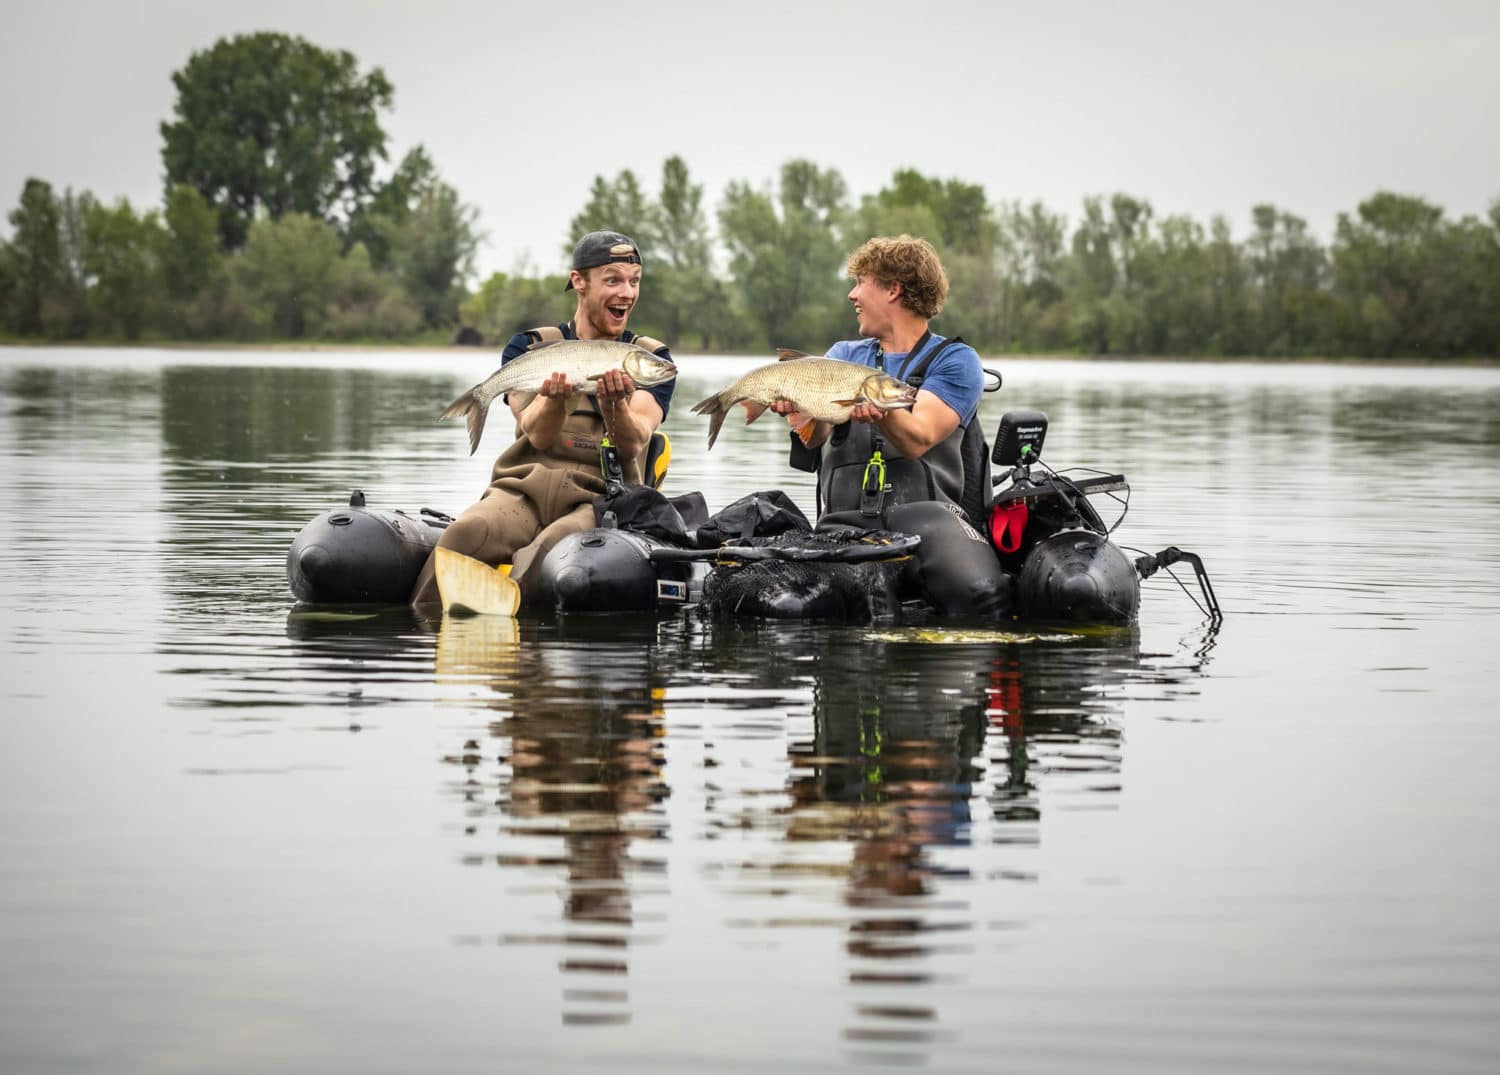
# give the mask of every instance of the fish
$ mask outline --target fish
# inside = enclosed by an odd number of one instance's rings
[[[473,455],[477,451],[489,409],[494,400],[511,392],[535,393],[553,373],[564,373],[576,392],[595,395],[598,381],[611,369],[621,369],[640,387],[650,387],[670,381],[677,376],[677,366],[636,344],[617,340],[571,340],[565,339],[538,344],[523,355],[507,363],[457,398],[442,412],[440,419],[465,418]]]
[[[710,416],[709,449],[713,447],[727,412],[736,404],[744,405],[747,425],[755,421],[778,399],[790,401],[805,419],[795,430],[805,445],[811,440],[815,420],[839,424],[848,420],[852,407],[865,402],[885,410],[909,408],[916,402],[917,389],[873,367],[839,359],[814,357],[799,351],[778,349],[778,361],[751,370],[728,387],[694,405],[691,411]]]

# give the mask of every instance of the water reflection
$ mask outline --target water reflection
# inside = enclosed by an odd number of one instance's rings
[[[173,460],[262,465],[280,459],[303,464],[330,455],[365,454],[391,442],[395,433],[430,427],[432,415],[418,401],[442,399],[452,381],[444,375],[399,375],[363,368],[308,368],[253,366],[166,366],[161,373],[161,438],[164,455]]]
[[[1025,914],[1007,908],[1006,891],[1034,883],[1044,800],[1051,809],[1111,809],[1120,790],[1122,734],[1116,718],[1131,684],[1190,684],[1200,659],[1143,655],[1133,630],[1083,635],[1005,636],[958,642],[918,630],[881,632],[796,624],[701,625],[689,618],[633,622],[597,616],[522,622],[483,617],[442,620],[435,647],[436,676],[445,687],[473,691],[494,716],[481,733],[469,726],[445,760],[460,773],[448,787],[463,806],[471,866],[499,866],[517,897],[561,890],[561,922],[510,914],[492,939],[502,946],[556,946],[564,1025],[624,1024],[631,1021],[631,952],[663,938],[652,901],[666,895],[667,842],[726,846],[705,864],[707,879],[766,907],[765,912],[732,918],[726,925],[764,945],[797,930],[839,930],[852,1006],[839,1037],[863,1059],[914,1062],[958,1032],[944,1027],[941,991],[958,987],[992,932],[1025,929]],[[748,757],[756,741],[778,743],[785,761],[780,786],[763,785],[769,766],[725,772],[716,741],[741,736],[732,753]],[[671,829],[664,805],[672,793],[695,795],[702,780],[701,830]],[[683,741],[675,769],[666,767],[669,726]],[[712,728],[698,722],[707,698],[720,718]],[[832,898],[841,912],[796,909]]]
[[[497,937],[500,945],[557,945],[563,976],[563,1023],[582,1025],[621,1024],[630,1021],[628,980],[631,948],[657,938],[641,926],[656,920],[639,909],[639,879],[664,873],[665,857],[641,846],[669,836],[665,814],[663,672],[659,669],[651,622],[624,625],[601,618],[523,625],[498,617],[444,618],[436,645],[438,678],[477,685],[491,696],[487,704],[497,714],[482,736],[469,737],[448,761],[465,772],[454,788],[464,803],[470,836],[486,838],[481,826],[496,807],[504,817],[497,834],[503,850],[494,855],[470,854],[464,861],[476,866],[492,863],[530,879],[521,884],[562,884],[564,929],[508,930]]]
[[[870,667],[886,670],[872,679],[838,657],[823,663],[814,706],[815,734],[812,743],[794,744],[793,816],[787,839],[834,837],[853,843],[844,897],[853,914],[847,930],[848,978],[854,994],[854,1013],[842,1036],[863,1055],[888,1061],[918,1059],[933,1042],[946,1039],[939,1004],[925,998],[930,986],[959,978],[988,915],[1005,915],[1004,888],[1036,879],[1026,851],[1038,841],[1041,802],[1032,768],[1067,757],[1074,771],[1089,771],[1096,791],[1111,795],[1118,787],[1120,733],[1088,696],[1135,662],[1134,637],[1122,634],[1109,650],[1114,663],[1087,662],[1070,675],[1058,669],[1071,643],[946,645],[923,642],[880,644],[868,657]],[[995,823],[983,827],[984,838],[1008,850],[987,859],[991,876],[974,877],[973,856],[951,853],[976,839],[974,809],[987,804]]]

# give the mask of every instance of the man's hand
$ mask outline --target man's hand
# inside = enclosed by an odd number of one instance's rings
[[[538,390],[538,395],[547,399],[565,398],[573,394],[573,389],[566,375],[561,372],[554,372],[544,381]]]
[[[598,396],[601,403],[611,403],[630,398],[636,388],[632,378],[622,370],[613,367],[605,373],[597,383]]]
[[[806,422],[806,416],[796,410],[795,404],[788,400],[779,398],[772,401],[769,406],[773,412],[786,417],[789,425],[795,428]]]
[[[788,425],[803,441],[809,448],[814,448],[824,443],[832,432],[833,426],[829,423],[816,420],[797,410],[795,404],[786,399],[776,399],[768,406],[776,413],[786,417]]]
[[[632,378],[621,369],[610,369],[597,381],[597,395],[601,413],[608,432],[614,437],[624,414],[628,412],[630,399],[636,387]]]

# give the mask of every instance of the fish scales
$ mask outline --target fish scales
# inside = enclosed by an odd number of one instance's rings
[[[561,340],[539,344],[521,356],[503,365],[483,381],[475,385],[451,403],[442,413],[441,419],[466,418],[472,453],[477,450],[489,409],[494,400],[512,392],[536,393],[553,373],[563,373],[575,392],[596,395],[598,382],[610,369],[620,369],[630,376],[638,387],[650,387],[673,379],[677,372],[675,365],[638,345],[616,340]]]
[[[710,416],[709,448],[714,444],[726,414],[736,403],[746,407],[746,425],[756,420],[775,400],[787,400],[807,419],[838,424],[847,421],[854,406],[865,402],[887,410],[913,406],[917,389],[873,367],[838,359],[813,357],[785,351],[788,357],[749,371],[726,388],[693,406],[693,412]],[[812,436],[811,420],[797,430],[805,442]]]

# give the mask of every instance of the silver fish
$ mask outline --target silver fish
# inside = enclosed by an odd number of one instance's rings
[[[562,372],[577,393],[596,394],[598,381],[611,369],[622,369],[639,387],[650,387],[674,379],[678,372],[674,364],[635,344],[616,340],[558,340],[537,345],[525,354],[507,363],[459,397],[442,412],[441,419],[466,418],[472,454],[477,450],[490,406],[494,400],[511,392],[535,393],[552,374]]]
[[[693,412],[710,415],[709,449],[714,444],[726,414],[737,403],[745,407],[747,425],[759,418],[776,399],[789,400],[807,420],[795,430],[805,443],[812,437],[814,419],[837,424],[847,421],[853,407],[865,402],[885,410],[911,407],[916,399],[917,389],[873,367],[838,359],[813,357],[797,351],[779,350],[779,361],[753,369],[726,388],[693,406]]]

